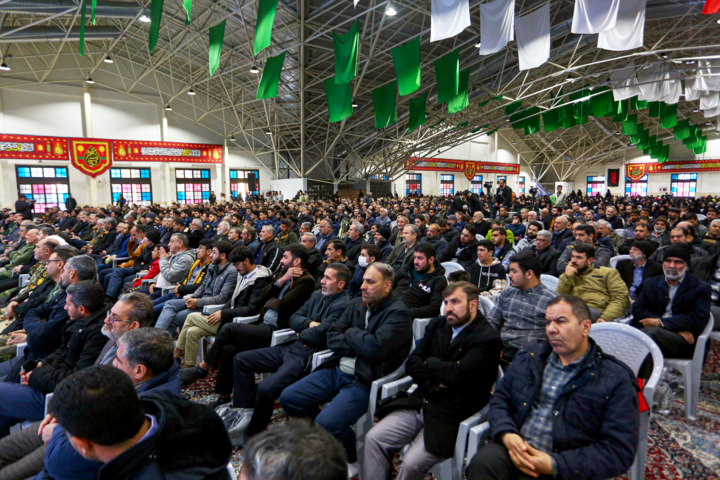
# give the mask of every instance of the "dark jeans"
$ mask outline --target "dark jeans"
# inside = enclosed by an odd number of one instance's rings
[[[10,427],[17,423],[27,420],[34,421],[39,421],[44,418],[45,400],[45,394],[31,387],[14,383],[2,382],[0,385],[0,417],[0,438],[8,435]]]
[[[467,480],[533,480],[533,477],[525,474],[517,468],[510,458],[508,451],[505,446],[494,442],[490,442],[482,447],[469,461],[467,472]],[[542,475],[537,478],[551,480],[552,475]]]
[[[18,276],[13,276],[13,277],[6,279],[0,281],[0,292],[4,292],[18,287],[19,280]]]
[[[275,399],[279,397],[283,390],[304,376],[307,364],[313,349],[306,346],[299,342],[294,342],[283,345],[244,352],[234,357],[234,374],[233,407],[240,408],[254,408],[254,412],[249,426],[246,431],[246,435],[252,436],[265,430],[271,419],[275,403]],[[256,384],[254,372],[262,373],[273,372],[273,375]]]
[[[103,286],[105,289],[107,295],[115,299],[119,296],[125,282],[130,281],[135,277],[136,273],[134,267],[129,267],[127,268],[116,268],[109,271],[110,273],[105,276]],[[107,270],[104,270],[101,275]]]
[[[368,409],[370,393],[368,389],[354,384],[356,376],[342,373],[338,367],[329,368],[319,369],[285,389],[279,399],[284,410],[291,417],[299,417],[310,418],[334,436],[343,446],[346,452],[348,462],[353,463],[357,462],[356,437],[352,427],[357,421]],[[327,403],[321,411],[319,407]]]
[[[269,347],[272,340],[272,335],[277,326],[262,323],[254,324],[242,324],[228,323],[221,327],[215,337],[215,341],[205,356],[205,362],[212,368],[218,368],[216,380],[215,393],[222,395],[231,395],[233,386],[233,359],[239,353],[246,351]]]
[[[672,332],[661,327],[648,327],[640,329],[657,344],[661,351],[664,358],[681,359],[690,359],[694,356],[695,344],[690,344],[678,333]],[[639,377],[645,379],[649,378],[652,373],[653,364],[651,355],[648,355],[641,367],[639,373]]]

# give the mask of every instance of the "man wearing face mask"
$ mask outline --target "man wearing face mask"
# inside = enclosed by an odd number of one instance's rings
[[[346,289],[351,299],[354,298],[361,294],[360,290],[363,280],[364,274],[368,266],[376,261],[380,261],[381,251],[376,245],[370,244],[366,244],[362,247],[360,255],[358,258],[358,264],[355,266],[353,275]]]

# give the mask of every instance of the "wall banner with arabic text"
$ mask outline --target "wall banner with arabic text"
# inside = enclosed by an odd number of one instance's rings
[[[196,144],[167,142],[139,141],[125,140],[113,140],[113,151],[114,161],[176,162],[195,163],[223,163],[223,145]]]
[[[50,137],[19,135],[12,135],[0,134],[0,158],[13,159],[56,160],[68,161],[69,157],[68,150],[68,139],[63,137]]]
[[[499,163],[491,162],[481,162],[426,158],[421,160],[416,157],[407,160],[404,167],[408,170],[417,171],[449,171],[464,172],[466,176],[478,174],[490,173],[515,174],[520,174],[520,168],[518,164]]]

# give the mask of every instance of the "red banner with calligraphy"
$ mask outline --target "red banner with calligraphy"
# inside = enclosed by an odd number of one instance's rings
[[[139,141],[125,140],[113,140],[113,156],[115,161],[175,162],[198,163],[223,163],[223,145],[196,144],[167,142]]]
[[[632,181],[636,181],[642,178],[646,174],[669,173],[695,173],[705,171],[720,171],[720,160],[699,160],[677,161],[670,161],[662,163],[653,162],[649,163],[626,164],[626,174]]]
[[[10,159],[60,160],[67,161],[69,157],[68,154],[68,139],[60,137],[47,137],[20,135],[10,135],[0,134],[0,157]]]
[[[451,160],[430,158],[420,159],[416,157],[405,162],[405,169],[416,171],[448,171],[463,172],[469,180],[478,174],[488,173],[519,174],[520,172],[519,164],[513,164],[489,162],[482,162]]]
[[[70,161],[73,166],[83,173],[94,178],[100,175],[109,169],[112,165],[112,153],[111,148],[112,140],[100,139],[72,138],[69,140],[70,146]]]

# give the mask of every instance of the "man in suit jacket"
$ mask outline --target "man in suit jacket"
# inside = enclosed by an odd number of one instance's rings
[[[711,299],[711,286],[689,273],[690,253],[686,245],[676,244],[667,248],[663,263],[664,275],[651,278],[646,281],[640,295],[632,305],[633,321],[632,325],[641,329],[657,343],[666,358],[691,359],[693,356],[697,339],[704,329],[709,318]]]
[[[643,283],[648,279],[663,274],[663,269],[662,265],[648,259],[653,251],[653,242],[640,240],[632,242],[629,251],[630,259],[617,261],[616,268],[628,288],[631,298],[634,299],[640,295]]]
[[[398,471],[398,478],[421,478],[437,463],[453,455],[459,424],[468,417],[476,413],[487,404],[492,387],[495,382],[502,343],[499,332],[492,327],[478,309],[478,288],[468,282],[456,282],[444,290],[445,315],[434,318],[429,324],[421,341],[406,362],[406,371],[418,386],[413,392],[392,402],[378,412],[381,421],[370,430],[366,437],[363,479],[385,479],[392,468],[392,458],[405,444],[411,444]]]

